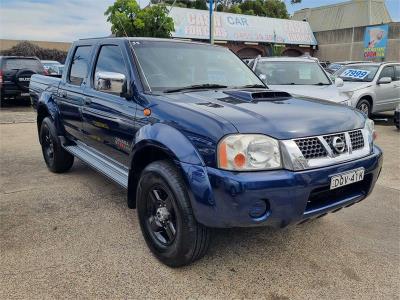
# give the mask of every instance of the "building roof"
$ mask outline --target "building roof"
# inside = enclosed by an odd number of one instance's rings
[[[379,24],[392,22],[390,15],[385,5],[384,0],[354,0],[325,6],[311,8],[306,8],[295,12],[291,20],[304,20],[308,21],[313,32],[325,31],[330,30],[362,26]]]

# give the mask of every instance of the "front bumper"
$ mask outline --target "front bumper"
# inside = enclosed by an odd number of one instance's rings
[[[362,200],[370,194],[380,173],[383,158],[382,151],[374,145],[373,154],[357,160],[321,168],[297,172],[285,170],[254,172],[232,172],[206,167],[196,166],[182,163],[181,165],[186,177],[193,210],[197,221],[209,227],[237,227],[260,226],[284,227],[290,224],[304,221],[353,204]],[[362,167],[366,170],[363,181],[330,191],[330,179],[333,175]],[[267,203],[267,212],[262,216],[255,218],[251,217],[249,212],[261,199]]]

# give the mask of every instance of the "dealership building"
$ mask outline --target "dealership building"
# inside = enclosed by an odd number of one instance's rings
[[[317,48],[317,42],[308,23],[309,22],[281,19],[253,16],[218,12],[214,12],[214,43],[224,46],[229,48],[242,58],[247,58],[256,57],[257,55],[268,56],[275,55],[278,48],[280,54],[290,56],[299,56],[305,54],[312,54]],[[170,11],[170,16],[174,19],[175,30],[172,34],[173,38],[197,41],[208,42],[210,34],[209,25],[209,12],[204,10],[189,9],[177,7],[173,7]]]

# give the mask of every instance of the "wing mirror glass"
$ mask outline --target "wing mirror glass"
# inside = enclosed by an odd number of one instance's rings
[[[383,77],[378,80],[378,84],[387,84],[392,82],[392,79],[389,77]]]
[[[344,81],[340,78],[335,78],[335,86],[338,87],[343,87],[344,83]]]
[[[100,71],[95,73],[95,89],[99,91],[115,94],[121,96],[125,96],[127,91],[127,87],[126,78],[124,74],[115,72],[106,72]]]

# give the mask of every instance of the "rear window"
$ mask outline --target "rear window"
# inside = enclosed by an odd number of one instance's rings
[[[7,58],[9,59],[5,59],[4,70],[14,70],[27,69],[32,70],[38,73],[39,72],[43,72],[43,67],[39,60],[34,59],[20,58]]]

